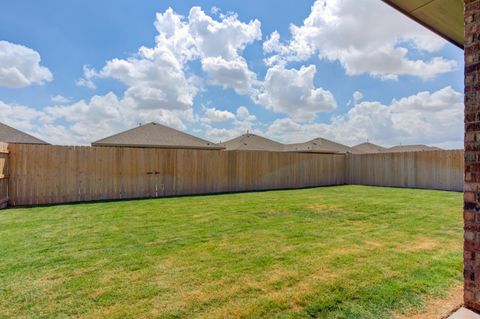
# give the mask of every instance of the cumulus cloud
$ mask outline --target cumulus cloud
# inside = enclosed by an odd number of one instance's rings
[[[155,109],[189,109],[193,104],[193,99],[196,94],[197,90],[193,83],[193,78],[187,78],[184,73],[183,66],[171,53],[162,49],[156,48],[147,52],[140,49],[138,58],[118,59],[114,59],[108,62],[104,68],[100,72],[101,76],[117,79],[127,85],[128,89],[124,92],[125,98],[130,100],[140,108]]]
[[[98,74],[95,69],[87,65],[83,65],[83,76],[75,82],[77,86],[84,87],[92,89],[96,89],[96,85],[93,80],[94,80],[94,78],[98,77]]]
[[[367,140],[386,145],[420,143],[440,145],[461,146],[463,138],[463,95],[448,86],[435,92],[423,92],[397,100],[395,98],[389,106],[378,102],[367,101],[357,104],[344,115],[333,117],[330,123],[301,123],[290,118],[277,119],[269,127],[266,133],[270,136],[288,142],[294,142],[320,136],[328,138],[351,145],[363,142]]]
[[[61,95],[56,95],[51,98],[51,101],[55,103],[59,103],[62,104],[71,102],[71,99],[63,96]]]
[[[202,57],[209,57],[220,56],[226,59],[235,59],[244,48],[255,41],[261,39],[261,21],[255,20],[245,23],[239,21],[237,15],[233,14],[225,16],[221,21],[216,21],[206,14],[198,7],[193,7],[190,11],[188,19],[191,33],[195,40],[199,52]]]
[[[185,122],[200,122],[204,137],[217,141],[224,141],[249,131],[254,133],[263,134],[284,142],[299,142],[320,136],[351,145],[369,140],[383,145],[422,143],[452,147],[461,147],[463,137],[463,95],[449,86],[434,92],[420,92],[414,95],[394,100],[388,105],[373,101],[366,101],[356,104],[344,115],[332,117],[329,123],[304,122],[291,118],[276,119],[263,132],[261,123],[256,122],[256,117],[244,106],[238,107],[235,113],[214,108],[205,108],[201,119],[197,119],[191,110],[164,110],[136,109],[131,107],[128,100],[118,98],[113,92],[102,96],[94,96],[89,100],[82,100],[72,104],[51,106],[39,110],[26,106],[0,102],[0,121],[26,131],[50,142],[61,144],[86,144],[119,131],[133,127],[140,123],[155,121],[183,130],[187,129]],[[228,126],[216,127],[222,123],[228,123]]]
[[[155,39],[156,45],[152,48],[140,47],[135,55],[125,59],[115,58],[107,62],[105,66],[98,72],[98,76],[106,78],[112,78],[124,83],[128,87],[124,94],[124,98],[128,100],[139,109],[169,109],[188,110],[193,104],[193,100],[198,90],[195,76],[186,74],[185,68],[187,62],[195,57],[197,53],[193,40],[188,27],[183,20],[182,16],[176,14],[170,7],[163,13],[157,13],[156,17],[155,26],[159,33]]]
[[[157,122],[182,130],[187,129],[183,121],[189,121],[194,119],[191,110],[169,110],[161,109],[157,110],[145,109],[138,109],[127,99],[121,99],[111,92],[104,95],[95,95],[89,100],[81,100],[69,105],[60,105],[45,107],[44,112],[48,124],[39,129],[44,129],[52,142],[63,144],[67,143],[78,144],[86,144],[112,134],[135,126],[140,123]],[[53,134],[52,128],[64,131],[65,136],[57,136]]]
[[[438,74],[449,72],[455,69],[457,65],[455,61],[437,57],[430,59],[413,59],[409,57],[409,48],[413,47],[416,51],[432,53],[442,48],[446,41],[400,14],[380,1],[362,0],[317,0],[311,8],[311,13],[300,26],[290,25],[291,39],[288,43],[281,43],[279,33],[274,31],[263,45],[265,54],[269,55],[265,61],[270,65],[292,61],[305,61],[315,54],[332,61],[339,61],[349,75],[367,74],[385,80],[396,80],[401,75],[409,75],[427,79],[431,78]]]
[[[241,106],[237,108],[236,112],[236,116],[239,121],[247,121],[249,122],[254,121],[256,120],[256,116],[251,114],[250,113],[248,109],[244,106]]]
[[[235,114],[229,111],[225,110],[219,110],[215,108],[208,108],[204,107],[203,109],[204,113],[205,116],[202,118],[203,122],[209,123],[212,122],[222,122],[230,120],[235,119]]]
[[[334,97],[332,93],[321,88],[316,88],[313,81],[316,73],[316,69],[315,65],[303,66],[299,69],[287,69],[282,65],[277,65],[268,69],[265,79],[264,90],[259,94],[258,99],[261,104],[274,111],[287,114],[299,120],[313,120],[318,112],[326,112],[335,110],[337,105]]]
[[[155,121],[182,130],[186,129],[185,121],[194,121],[193,111],[189,110],[162,110],[136,109],[130,105],[128,100],[119,98],[114,93],[110,92],[105,95],[95,95],[89,100],[81,100],[71,104],[54,105],[38,110],[32,107],[14,104],[10,104],[0,101],[0,121],[56,144],[89,144],[93,141],[135,126],[139,123],[145,123]]]
[[[139,48],[135,54],[121,58],[112,58],[96,70],[86,64],[77,85],[95,88],[95,79],[106,78],[118,80],[127,87],[122,94],[107,93],[73,103],[61,95],[52,97],[53,104],[41,110],[20,105],[0,102],[0,120],[54,143],[67,144],[84,144],[142,123],[156,121],[185,131],[188,123],[195,123],[205,137],[215,141],[224,141],[247,131],[263,134],[288,142],[296,142],[315,137],[322,136],[350,144],[371,140],[383,144],[406,143],[456,143],[462,139],[463,113],[461,94],[449,87],[433,92],[423,92],[393,101],[388,105],[374,101],[365,101],[361,92],[354,92],[348,113],[332,117],[330,123],[314,123],[319,112],[330,112],[336,110],[337,102],[331,92],[315,85],[316,65],[290,66],[290,62],[307,60],[316,55],[332,61],[339,61],[348,74],[368,74],[383,79],[394,79],[403,74],[427,78],[455,69],[455,62],[438,57],[424,58],[442,47],[445,42],[379,2],[364,0],[328,0],[315,2],[309,16],[301,26],[290,26],[292,36],[290,41],[282,43],[279,32],[273,32],[262,45],[268,66],[264,80],[259,80],[243,56],[245,48],[262,38],[260,21],[256,20],[243,22],[233,13],[223,14],[216,10],[214,19],[197,7],[193,7],[185,18],[170,9],[156,15],[155,26],[158,32],[153,46]],[[40,66],[40,55],[31,49],[0,41],[1,45],[16,50],[22,54],[0,49],[0,86],[17,87],[48,81],[53,77],[47,68]],[[266,128],[244,105],[230,111],[206,106],[197,115],[193,110],[194,101],[200,91],[204,90],[205,83],[233,89],[237,94],[250,96],[254,102],[289,117],[276,120]],[[205,82],[192,72],[197,62],[206,78]],[[411,58],[411,51],[420,51],[419,58]],[[370,31],[358,36],[363,27]],[[26,64],[19,64],[20,59],[27,60]],[[23,76],[10,76],[17,73]]]
[[[262,134],[260,130],[256,126],[256,116],[252,115],[248,109],[244,106],[239,106],[234,114],[228,111],[221,111],[214,109],[217,118],[221,118],[221,121],[201,120],[203,128],[204,135],[206,138],[216,142],[223,142],[238,136],[247,132],[252,132]],[[216,127],[213,122],[225,122],[226,120],[230,121],[228,127]],[[210,109],[206,109],[206,114],[214,114]]]
[[[16,128],[22,130],[29,132],[33,132],[38,123],[39,120],[44,116],[43,112],[30,107],[18,104],[10,104],[0,101],[0,122],[1,122]]]
[[[212,13],[210,14],[216,15],[220,13],[221,11],[221,9],[215,6],[212,6],[210,12]]]
[[[234,89],[236,93],[243,95],[248,94],[255,95],[256,91],[255,87],[259,84],[255,73],[249,70],[245,59],[239,57],[233,60],[226,60],[221,57],[209,57],[202,59],[202,67],[210,79],[210,83],[226,88],[230,87]]]
[[[11,88],[19,88],[26,87],[33,84],[42,84],[53,80],[53,76],[49,69],[40,65],[41,59],[40,54],[34,50],[25,46],[12,43],[5,41],[0,41],[0,86]]]
[[[258,85],[255,73],[249,70],[246,60],[242,56],[243,51],[247,45],[261,39],[260,22],[256,20],[242,23],[234,13],[218,14],[218,21],[209,16],[198,7],[192,7],[187,18],[168,8],[165,12],[157,14],[154,24],[158,32],[153,47],[141,46],[134,55],[123,58],[112,58],[97,70],[87,65],[83,66],[83,76],[76,81],[76,85],[96,89],[95,80],[103,78],[115,79],[125,84],[126,88],[122,95],[111,93],[104,95],[96,95],[88,100],[82,100],[72,103],[66,98],[60,95],[52,98],[53,105],[40,110],[32,108],[2,103],[3,117],[8,117],[15,126],[31,131],[35,126],[38,134],[55,143],[87,144],[94,140],[141,123],[156,121],[180,129],[186,129],[185,122],[196,122],[200,117],[193,112],[193,102],[198,92],[203,89],[204,82],[191,71],[190,62],[199,61],[211,84],[231,88],[240,94],[255,94],[254,86]],[[21,67],[13,57],[23,54],[37,64],[37,71],[30,71],[30,82],[49,80],[50,73],[47,69],[39,66],[40,57],[36,52],[24,47],[1,42],[5,46],[17,53],[7,57],[0,49],[0,74],[9,75],[9,82],[13,71],[3,68],[1,63]],[[229,121],[236,126],[250,126],[255,117],[244,106],[234,113],[213,108],[205,110],[205,117],[207,123],[215,123]]]
[[[200,117],[200,121],[204,123],[221,122],[231,121],[233,120],[235,125],[236,124],[250,122],[256,121],[256,116],[251,114],[245,106],[241,106],[237,108],[235,114],[227,110],[220,110],[214,107],[209,108],[203,106],[202,108],[204,115]]]
[[[199,7],[192,7],[187,18],[183,17],[169,8],[164,13],[157,13],[155,24],[158,34],[155,39],[155,46],[151,48],[147,47],[140,47],[136,54],[125,59],[117,58],[111,59],[98,72],[85,65],[83,77],[77,81],[77,85],[95,88],[94,78],[113,78],[128,86],[123,97],[141,109],[177,109],[186,110],[192,107],[195,96],[202,87],[203,83],[198,76],[189,73],[189,62],[196,60],[200,61],[203,70],[206,74],[210,84],[231,88],[239,94],[249,94],[254,95],[256,91],[254,87],[259,85],[255,73],[249,69],[246,61],[241,55],[246,46],[261,39],[260,23],[257,19],[246,23],[240,21],[235,14],[221,15],[221,20],[216,20],[209,16]]]
[[[218,21],[205,14],[199,7],[193,7],[190,11],[188,19],[188,26],[196,45],[201,60],[202,68],[211,80],[211,83],[233,88],[239,94],[250,94],[254,92],[254,87],[256,84],[256,74],[249,70],[246,60],[241,55],[246,46],[256,41],[261,39],[261,23],[257,20],[253,20],[247,23],[241,22],[235,14],[226,15],[222,15],[222,20]]]
[[[363,98],[363,93],[359,91],[355,91],[353,94],[353,99],[355,104]]]

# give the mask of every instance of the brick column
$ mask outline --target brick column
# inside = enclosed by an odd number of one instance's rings
[[[465,62],[465,134],[464,138],[465,146],[464,226],[464,300],[466,307],[480,312],[480,49],[480,0],[464,0],[465,8],[464,16],[465,22],[465,48],[464,52]]]

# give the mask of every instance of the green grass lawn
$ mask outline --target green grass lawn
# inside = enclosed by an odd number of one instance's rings
[[[4,210],[0,212],[0,318],[44,318],[67,317],[100,318],[390,318],[392,313],[403,313],[422,308],[429,298],[447,293],[449,289],[460,284],[462,279],[462,193],[356,186],[340,186],[300,190],[280,191],[69,205]]]

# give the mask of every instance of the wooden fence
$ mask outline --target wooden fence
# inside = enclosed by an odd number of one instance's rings
[[[0,144],[0,207],[7,202],[12,206],[61,203],[85,201],[157,197],[259,190],[296,188],[329,185],[352,184],[435,189],[463,191],[463,151],[439,151],[345,155],[270,152],[138,148],[94,147],[77,147],[19,144]]]
[[[0,208],[4,208],[7,204],[8,200],[8,177],[9,179],[8,172],[8,151],[7,147],[8,145],[4,143],[0,143]]]
[[[370,185],[396,187],[406,187],[445,190],[463,191],[464,175],[464,152],[461,150],[452,150],[448,151],[433,151],[390,153],[366,154],[350,154],[346,156],[346,183],[351,184]]]
[[[101,147],[72,147],[43,145],[9,144],[9,166],[10,171],[9,190],[9,205],[14,206],[100,200],[104,200],[229,192],[272,189],[293,188],[327,185],[345,184],[345,155],[233,151]]]

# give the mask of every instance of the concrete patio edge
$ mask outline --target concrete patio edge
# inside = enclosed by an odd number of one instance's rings
[[[480,315],[464,307],[462,307],[447,318],[449,319],[480,319]]]

